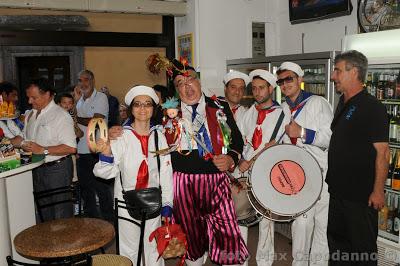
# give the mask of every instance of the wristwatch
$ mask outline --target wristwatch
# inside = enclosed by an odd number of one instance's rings
[[[49,152],[47,148],[45,148],[43,152],[43,153],[45,156],[49,155]]]

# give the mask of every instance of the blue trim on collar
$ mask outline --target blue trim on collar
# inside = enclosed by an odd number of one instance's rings
[[[131,118],[127,118],[123,124],[122,123],[123,128],[125,126],[130,126],[132,123]]]
[[[294,108],[298,105],[303,101],[312,96],[313,94],[309,92],[303,91],[305,90],[300,90],[300,92],[298,96],[294,102],[291,101],[289,97],[285,97],[285,99],[290,108]]]
[[[103,162],[110,163],[110,164],[114,163],[114,157],[112,156],[108,156],[101,153],[99,155],[99,160]]]

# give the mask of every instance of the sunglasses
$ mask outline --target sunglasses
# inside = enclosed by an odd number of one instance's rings
[[[137,102],[133,102],[133,106],[134,108],[138,108],[142,107],[147,108],[153,107],[153,103],[151,102],[141,102],[135,101]]]
[[[279,79],[276,81],[277,85],[281,86],[285,83],[292,83],[295,77],[289,76],[282,79]]]

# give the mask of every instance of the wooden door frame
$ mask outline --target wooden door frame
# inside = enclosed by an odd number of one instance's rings
[[[70,83],[73,85],[78,74],[84,67],[84,47],[58,46],[3,46],[2,49],[2,58],[0,58],[4,67],[3,72],[3,79],[11,82],[15,84],[19,84],[17,66],[17,59],[20,57],[43,56],[68,56],[70,63]]]

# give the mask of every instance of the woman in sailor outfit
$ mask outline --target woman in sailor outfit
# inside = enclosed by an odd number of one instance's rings
[[[155,141],[155,134],[158,134],[158,149],[168,148],[166,140],[161,131],[150,128],[150,120],[153,114],[155,107],[159,100],[156,94],[152,88],[144,86],[136,86],[131,89],[125,97],[125,102],[129,107],[129,113],[133,123],[124,127],[122,136],[114,140],[109,141],[97,140],[97,151],[101,151],[100,160],[95,166],[93,171],[96,176],[106,179],[115,178],[114,192],[116,197],[123,200],[121,182],[119,177],[120,171],[123,184],[124,190],[141,189],[149,187],[158,187],[160,181],[162,193],[162,206],[161,215],[166,218],[172,215],[173,190],[172,171],[170,160],[170,155],[160,156],[160,174],[158,170],[157,160],[151,152],[156,150]],[[128,257],[133,261],[137,261],[137,256],[140,232],[140,228],[132,223],[119,219],[120,253]],[[160,216],[146,221],[144,240],[144,252],[146,265],[164,265],[163,258],[158,259],[158,253],[155,241],[149,242],[149,235],[161,225],[161,219]],[[120,209],[121,215],[130,218],[129,215],[125,209]]]

